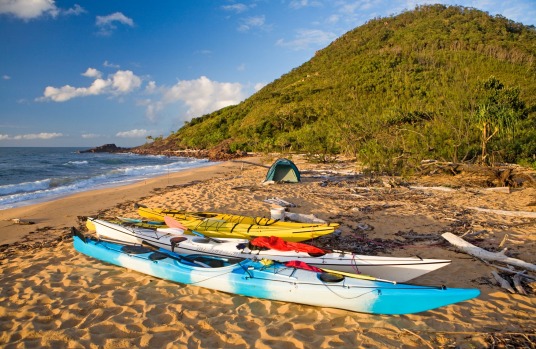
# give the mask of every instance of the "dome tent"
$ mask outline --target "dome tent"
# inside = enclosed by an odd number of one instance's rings
[[[292,161],[285,158],[280,158],[274,162],[268,171],[265,181],[283,182],[294,183],[300,182],[300,173],[297,167]]]

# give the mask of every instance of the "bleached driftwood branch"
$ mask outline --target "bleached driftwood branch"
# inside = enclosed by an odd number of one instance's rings
[[[409,189],[418,190],[431,190],[448,192],[452,192],[457,191],[457,189],[441,186],[409,186]],[[492,188],[488,188],[477,190],[476,191],[476,192],[483,193],[510,193],[510,188],[508,187],[494,187]]]
[[[454,189],[449,187],[433,186],[429,187],[421,186],[409,186],[410,189],[417,190],[432,190],[439,191],[450,192],[457,191]]]
[[[491,273],[494,277],[501,287],[507,290],[511,293],[515,293],[514,289],[512,288],[510,283],[505,279],[500,276],[496,271],[492,271]]]
[[[513,282],[515,287],[518,292],[519,293],[523,295],[527,295],[527,293],[523,287],[521,283],[521,278],[523,277],[522,273],[517,273],[513,278]]]
[[[484,260],[496,261],[511,265],[516,266],[533,271],[536,271],[536,265],[524,261],[519,259],[509,257],[504,254],[505,250],[498,252],[490,252],[474,245],[451,233],[445,233],[441,235],[450,243],[456,247],[463,252]]]
[[[487,265],[491,266],[503,272],[511,274],[519,274],[524,278],[528,279],[529,280],[536,281],[536,277],[526,274],[526,270],[521,271],[513,269],[512,267],[508,268],[509,267],[503,267],[484,261]]]
[[[482,193],[494,193],[492,192],[499,193],[504,193],[509,194],[510,192],[510,187],[492,187],[490,188],[486,188],[479,191]]]
[[[297,213],[285,212],[285,217],[289,219],[290,221],[306,223],[315,223],[324,224],[327,222],[317,217],[312,214],[306,215],[308,214],[301,214]]]
[[[476,207],[468,207],[468,209],[476,210],[477,211],[481,212],[492,213],[501,215],[518,217],[531,218],[536,218],[536,212],[522,211],[508,211],[500,210],[488,209]]]

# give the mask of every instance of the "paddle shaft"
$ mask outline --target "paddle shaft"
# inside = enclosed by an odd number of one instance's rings
[[[395,281],[377,278],[367,275],[356,274],[344,272],[339,271],[330,269],[320,268],[322,271],[330,273],[344,276],[357,279],[376,281],[388,282],[393,284],[397,284],[397,282]]]
[[[154,245],[144,240],[142,242],[142,246],[144,246],[153,250],[153,251],[161,253],[165,255],[169,258],[179,261],[185,261],[205,267],[210,267],[210,266],[204,263],[195,260],[185,256],[172,254],[169,252],[161,250],[161,249]]]

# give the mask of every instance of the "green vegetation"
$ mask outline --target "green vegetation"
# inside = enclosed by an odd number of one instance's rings
[[[353,156],[372,170],[390,173],[400,173],[419,165],[424,158],[455,162],[466,161],[492,163],[504,161],[536,166],[536,29],[474,9],[455,6],[431,5],[418,8],[393,17],[374,19],[340,37],[301,66],[284,75],[241,103],[192,120],[179,130],[162,141],[174,148],[208,149],[227,141],[231,150],[294,152],[307,152],[323,162],[340,153]]]

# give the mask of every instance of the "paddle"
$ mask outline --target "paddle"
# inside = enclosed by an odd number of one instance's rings
[[[391,283],[396,285],[398,283],[395,281],[378,278],[372,276],[360,274],[356,274],[338,271],[336,270],[327,269],[323,268],[318,268],[325,272],[327,272],[333,274],[344,276],[352,278],[365,280],[376,281],[386,282]]]
[[[335,279],[329,280],[329,278],[321,278],[323,281],[334,282],[342,281],[342,276],[343,277],[348,277],[358,279],[373,281],[378,281],[391,283],[396,284],[398,283],[395,281],[388,280],[377,278],[367,275],[358,274],[343,272],[336,270],[321,268],[307,264],[307,263],[297,260],[293,260],[285,263],[285,266],[307,270],[315,272],[322,272],[336,276],[341,277],[341,278],[337,280]]]
[[[199,232],[189,228],[184,225],[178,221],[168,216],[165,216],[164,219],[167,225],[176,227],[185,231],[189,231],[195,235],[206,238],[215,242],[219,243],[223,243],[224,241],[211,237],[205,235]]]
[[[179,261],[188,261],[188,262],[202,266],[206,268],[211,268],[211,266],[202,262],[198,261],[195,260],[188,257],[169,252],[161,249],[157,246],[150,243],[144,240],[142,240],[142,246],[146,247],[156,252],[161,253],[165,255],[169,258]]]
[[[139,223],[143,223],[153,225],[158,225],[156,226],[163,225],[164,225],[164,222],[160,221],[153,221],[141,219],[137,219],[125,217],[121,217],[117,216],[116,218],[123,222],[135,224]]]

